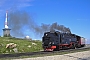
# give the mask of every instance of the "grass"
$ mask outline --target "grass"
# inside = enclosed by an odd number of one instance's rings
[[[16,38],[4,37],[0,37],[0,54],[5,54],[10,53],[8,54],[12,53],[10,54],[15,53],[17,52],[12,51],[14,50],[9,48],[8,50],[6,47],[7,44],[12,43],[14,43],[18,46],[16,47],[18,52],[17,53],[31,52],[33,52],[42,50],[42,45],[41,41],[35,40],[31,40],[33,41],[22,39]],[[36,45],[32,45],[32,43],[38,44]],[[31,47],[28,47],[29,46]]]

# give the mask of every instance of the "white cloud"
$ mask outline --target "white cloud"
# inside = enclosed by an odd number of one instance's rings
[[[33,0],[0,0],[0,10],[7,10],[12,8],[15,7],[18,9],[19,7],[19,9],[22,8],[29,6],[32,6],[31,3]]]
[[[90,19],[88,19],[76,19],[79,21],[86,21]]]
[[[13,11],[18,9],[22,9],[26,7],[32,6],[31,2],[34,0],[0,0],[0,16],[4,14],[6,11],[6,10],[11,11]]]
[[[31,6],[33,5],[29,4],[23,3],[25,4],[20,4],[17,6],[21,8],[22,7],[26,7]]]

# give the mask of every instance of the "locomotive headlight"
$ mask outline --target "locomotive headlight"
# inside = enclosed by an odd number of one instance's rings
[[[54,44],[54,42],[51,43]]]
[[[51,44],[51,42],[48,43]]]
[[[47,34],[46,35],[47,37]]]

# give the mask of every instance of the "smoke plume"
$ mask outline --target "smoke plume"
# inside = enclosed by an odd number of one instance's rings
[[[29,23],[31,19],[31,17],[27,14],[29,13],[17,11],[15,12],[11,12],[9,15],[9,27],[12,29],[11,32],[13,36],[20,36],[18,37],[23,36],[25,36],[25,33],[24,33],[26,29],[30,24]]]
[[[66,26],[60,25],[55,22],[55,23],[50,24],[52,25],[48,24],[43,24],[40,26],[35,28],[35,32],[39,32],[37,33],[41,35],[45,32],[50,31],[58,31],[62,33],[71,33],[70,29],[65,27]]]
[[[26,30],[32,31],[34,35],[39,34],[37,35],[42,36],[44,32],[51,31],[59,31],[65,33],[71,33],[70,29],[62,25],[57,24],[56,22],[51,24],[52,25],[48,24],[43,24],[42,22],[41,26],[37,25],[34,21],[33,19],[32,21],[32,18],[27,12],[23,11],[17,11],[9,13],[9,26],[12,30],[11,31],[12,34],[10,34],[16,37],[16,36],[23,37],[21,36],[26,36]],[[28,31],[28,33],[29,33],[29,32]]]

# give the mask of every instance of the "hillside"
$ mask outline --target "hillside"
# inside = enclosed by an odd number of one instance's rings
[[[42,45],[41,41],[37,40],[31,40],[33,41],[28,40],[15,38],[5,37],[0,37],[0,54],[14,53],[20,53],[29,52],[33,52],[42,50]],[[7,45],[12,44],[16,46],[12,48],[10,48],[12,47]],[[8,47],[7,48],[7,46],[8,46]]]

